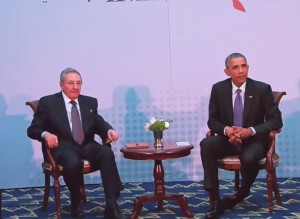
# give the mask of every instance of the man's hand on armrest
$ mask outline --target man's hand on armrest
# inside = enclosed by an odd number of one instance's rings
[[[103,143],[107,144],[111,143],[113,141],[117,141],[118,139],[118,134],[115,130],[111,129],[109,131],[108,129],[107,137],[106,141]]]
[[[49,132],[44,132],[43,131],[42,136],[45,141],[47,146],[51,149],[52,149],[58,146],[58,139],[56,135],[52,134]]]

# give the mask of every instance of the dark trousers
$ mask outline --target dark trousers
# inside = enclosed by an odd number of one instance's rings
[[[234,145],[228,142],[228,138],[225,136],[212,136],[204,139],[200,142],[201,152],[201,158],[204,171],[204,188],[206,191],[219,193],[219,182],[218,173],[217,160],[225,157],[231,155],[239,155],[241,163],[241,170],[242,182],[241,189],[245,191],[249,191],[256,178],[258,174],[259,169],[258,164],[259,160],[265,156],[266,152],[266,140],[260,136],[254,136],[244,141],[239,152]]]
[[[93,170],[100,170],[104,191],[106,197],[106,201],[116,201],[120,194],[120,192],[123,188],[115,161],[115,157],[113,152],[110,147],[101,145],[95,142],[86,144],[82,145],[75,144],[71,146],[62,148],[55,154],[56,158],[59,164],[63,166],[63,176],[65,183],[69,190],[71,194],[71,200],[72,206],[80,203],[80,186],[82,182],[82,172],[83,163],[80,159],[85,159],[89,161]]]

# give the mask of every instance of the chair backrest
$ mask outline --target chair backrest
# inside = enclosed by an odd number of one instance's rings
[[[35,101],[30,101],[26,102],[26,105],[30,106],[33,112],[35,113],[36,112],[39,101],[40,100],[33,100]]]
[[[47,148],[44,141],[40,143],[42,144],[42,150],[44,161],[50,162],[48,161],[50,161],[48,153],[51,153],[49,152],[51,151],[47,152]],[[25,104],[28,106],[30,106],[34,114],[37,110],[37,106],[38,107],[39,100],[35,100],[33,101],[27,101]]]
[[[281,99],[285,94],[286,96],[286,92],[282,91],[281,92],[279,91],[273,91],[272,94],[273,92],[274,102],[278,104],[279,104]]]
[[[282,97],[287,94],[285,93],[287,92],[281,91],[273,91],[272,94],[273,92],[274,101],[278,106],[280,102]],[[275,133],[280,133],[281,130],[278,130],[272,133],[271,131],[270,137],[271,136],[269,140],[270,142],[270,148],[271,149],[268,149],[273,151],[272,154],[275,153]]]

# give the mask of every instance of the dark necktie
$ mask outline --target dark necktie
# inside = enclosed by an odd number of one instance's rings
[[[236,91],[236,95],[235,99],[233,112],[234,116],[234,126],[242,127],[243,125],[243,109],[242,98],[240,92],[241,94],[241,89],[237,89]],[[235,144],[236,147],[239,152],[242,144]]]
[[[84,134],[83,129],[80,118],[79,112],[76,105],[78,104],[73,100],[69,102],[72,104],[71,112],[71,116],[72,130],[74,140],[79,144],[81,144],[83,142],[84,138]]]

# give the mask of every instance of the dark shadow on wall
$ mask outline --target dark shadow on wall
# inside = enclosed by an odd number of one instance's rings
[[[132,87],[123,85],[118,87],[114,90],[113,101],[113,105],[111,109],[98,110],[107,119],[120,134],[119,141],[113,144],[113,147],[121,176],[121,177],[124,182],[133,181],[153,181],[153,171],[154,161],[143,161],[129,160],[124,158],[120,150],[126,143],[133,142],[147,141],[152,142],[153,140],[153,133],[146,131],[144,127],[146,122],[153,116],[158,116],[167,119],[174,119],[174,123],[169,130],[164,131],[164,139],[167,140],[169,139],[181,141],[191,141],[185,138],[188,131],[182,132],[176,132],[178,138],[174,138],[172,133],[175,132],[175,128],[181,130],[188,126],[188,124],[185,125],[181,124],[187,122],[195,129],[201,126],[200,122],[193,119],[200,113],[197,108],[197,112],[185,112],[185,111],[173,113],[156,107],[153,103],[153,97],[151,97],[148,87],[142,86],[136,86]],[[163,162],[166,180],[170,179],[175,180],[186,180],[188,176],[187,170],[191,169],[191,163],[194,162],[192,156],[189,156],[184,158],[167,160]],[[195,135],[193,139],[194,141],[199,130],[196,130],[190,134]],[[184,120],[185,117],[188,121]]]
[[[31,142],[26,133],[27,127],[29,126],[29,122],[26,119],[26,115],[7,115],[8,106],[3,95],[0,94],[0,147],[1,151],[0,156],[0,188],[14,188],[36,186],[34,183],[35,174],[38,172],[42,172],[33,164],[33,150]],[[24,99],[23,104],[26,103]]]
[[[122,85],[115,88],[113,95],[113,104],[112,108],[99,110],[100,114],[111,123],[114,128],[119,134],[119,140],[112,145],[115,155],[121,177],[123,182],[136,181],[153,181],[153,163],[151,162],[129,160],[124,158],[120,150],[126,143],[142,141],[152,141],[152,133],[145,131],[144,126],[148,119],[147,115],[140,107],[142,103],[148,95],[148,89],[141,86],[131,87],[124,85]]]
[[[124,143],[132,142],[151,141],[152,137],[150,133],[148,133],[145,129],[145,124],[149,119],[147,115],[144,112],[140,111],[139,106],[141,103],[141,98],[144,98],[139,96],[138,97],[137,91],[135,88],[129,87],[125,94],[125,98],[126,112],[124,119],[124,135],[125,133]]]

